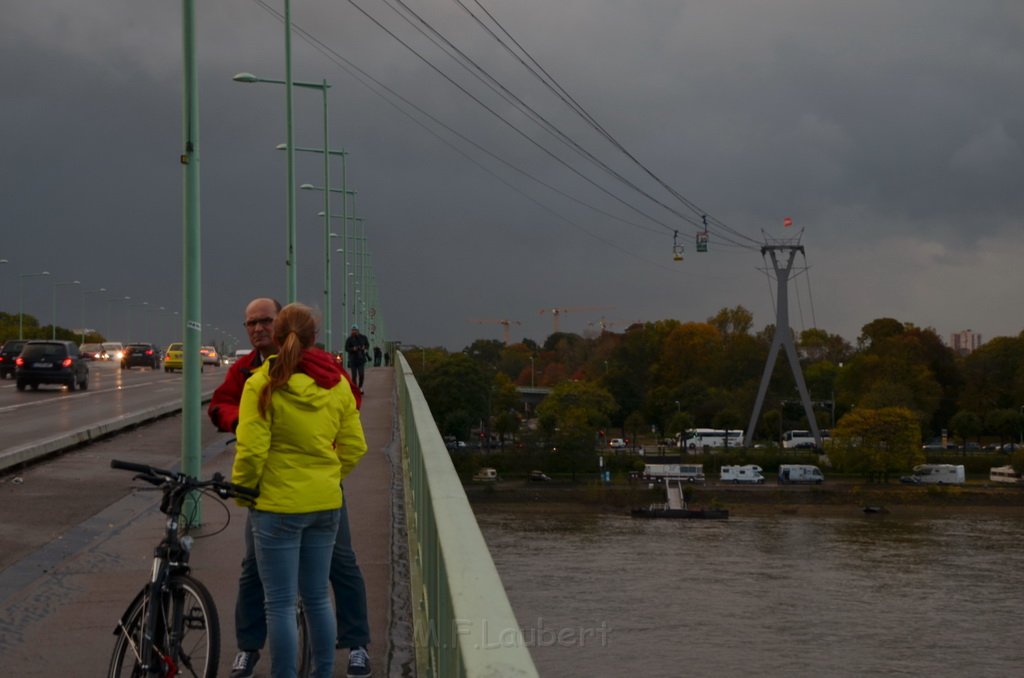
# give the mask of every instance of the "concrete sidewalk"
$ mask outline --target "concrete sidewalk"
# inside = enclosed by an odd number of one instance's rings
[[[154,548],[163,533],[164,516],[158,512],[158,492],[132,492],[131,473],[109,469],[109,459],[116,458],[172,468],[180,458],[180,417],[175,416],[142,426],[44,463],[0,477],[0,673],[12,676],[58,676],[99,675],[105,671],[113,645],[113,629],[122,612],[148,578]],[[354,546],[366,582],[372,639],[370,650],[375,676],[388,676],[389,630],[391,597],[392,465],[385,451],[396,442],[394,378],[392,369],[367,369],[362,419],[370,450],[345,484]],[[244,508],[203,499],[203,523],[192,553],[193,574],[209,588],[217,603],[221,630],[221,676],[228,676],[235,651],[233,611],[243,545]],[[229,476],[234,447],[225,443],[230,437],[208,426],[204,431],[203,477],[219,471]],[[339,651],[334,676],[345,676],[347,652]],[[269,655],[258,664],[258,676],[269,675]]]

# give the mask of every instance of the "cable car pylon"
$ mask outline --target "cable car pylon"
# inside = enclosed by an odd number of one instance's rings
[[[752,444],[754,432],[762,410],[768,386],[773,372],[780,347],[784,348],[791,368],[816,446],[821,451],[822,440],[793,340],[793,334],[789,324],[788,303],[788,283],[797,252],[804,255],[804,248],[796,241],[767,244],[761,248],[762,256],[769,255],[775,273],[777,284],[777,304],[775,330],[750,422],[745,432],[744,445],[749,448]],[[782,258],[786,259],[784,265],[779,262]]]

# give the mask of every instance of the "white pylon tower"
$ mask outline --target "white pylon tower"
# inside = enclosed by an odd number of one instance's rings
[[[745,432],[744,446],[751,447],[755,429],[762,410],[766,393],[773,372],[780,347],[784,348],[793,374],[810,428],[818,450],[822,449],[822,440],[793,340],[788,315],[788,283],[797,252],[803,254],[804,250],[798,238],[794,241],[779,241],[775,244],[767,244],[761,248],[762,256],[769,255],[777,283],[777,304],[775,330],[750,422]],[[780,264],[781,258],[785,258],[785,264]]]

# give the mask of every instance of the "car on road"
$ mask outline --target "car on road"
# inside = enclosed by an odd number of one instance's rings
[[[121,360],[121,369],[128,369],[134,367],[147,367],[157,370],[160,366],[160,356],[159,349],[150,343],[138,342],[131,343],[124,347],[123,356]]]
[[[80,352],[83,358],[89,360],[101,360],[105,359],[105,352],[101,343],[84,343],[80,345]]]
[[[65,384],[70,392],[78,389],[87,390],[89,373],[88,361],[82,358],[78,346],[75,342],[56,340],[31,340],[26,343],[16,362],[15,376],[17,389],[21,391],[30,386],[34,391],[41,384]]]
[[[123,356],[123,346],[121,342],[103,342],[102,345],[105,357],[101,358],[105,360],[120,361]]]
[[[531,481],[540,482],[544,482],[549,481],[552,479],[543,472],[539,470],[533,470],[529,472],[528,479]]]
[[[171,372],[175,370],[182,370],[184,366],[184,344],[181,342],[176,342],[169,345],[165,351],[163,363],[165,372]],[[200,361],[200,371],[202,372],[203,363]]]
[[[15,360],[21,352],[27,341],[19,339],[6,341],[0,349],[0,378],[6,378],[13,377],[15,372]]]
[[[220,366],[221,362],[220,357],[215,347],[211,346],[202,346],[200,350],[202,357],[202,361],[204,365]]]

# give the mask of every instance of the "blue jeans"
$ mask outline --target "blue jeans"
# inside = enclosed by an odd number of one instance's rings
[[[330,572],[330,581],[334,592],[338,646],[350,648],[368,645],[371,641],[368,620],[365,584],[352,547],[347,505],[343,505],[339,513],[339,523],[333,551]],[[264,608],[264,593],[257,566],[251,525],[247,517],[245,532],[246,553],[243,559],[235,610],[235,622],[237,649],[245,651],[256,651],[262,649],[265,643],[267,630]]]
[[[336,624],[328,596],[328,584],[331,556],[338,526],[338,509],[300,514],[285,514],[253,510],[250,515],[258,566],[265,594],[265,606],[272,661],[270,674],[275,678],[293,678],[297,674],[298,632],[294,617],[298,596],[301,595],[308,622],[313,661],[313,678],[331,678],[333,671]]]

